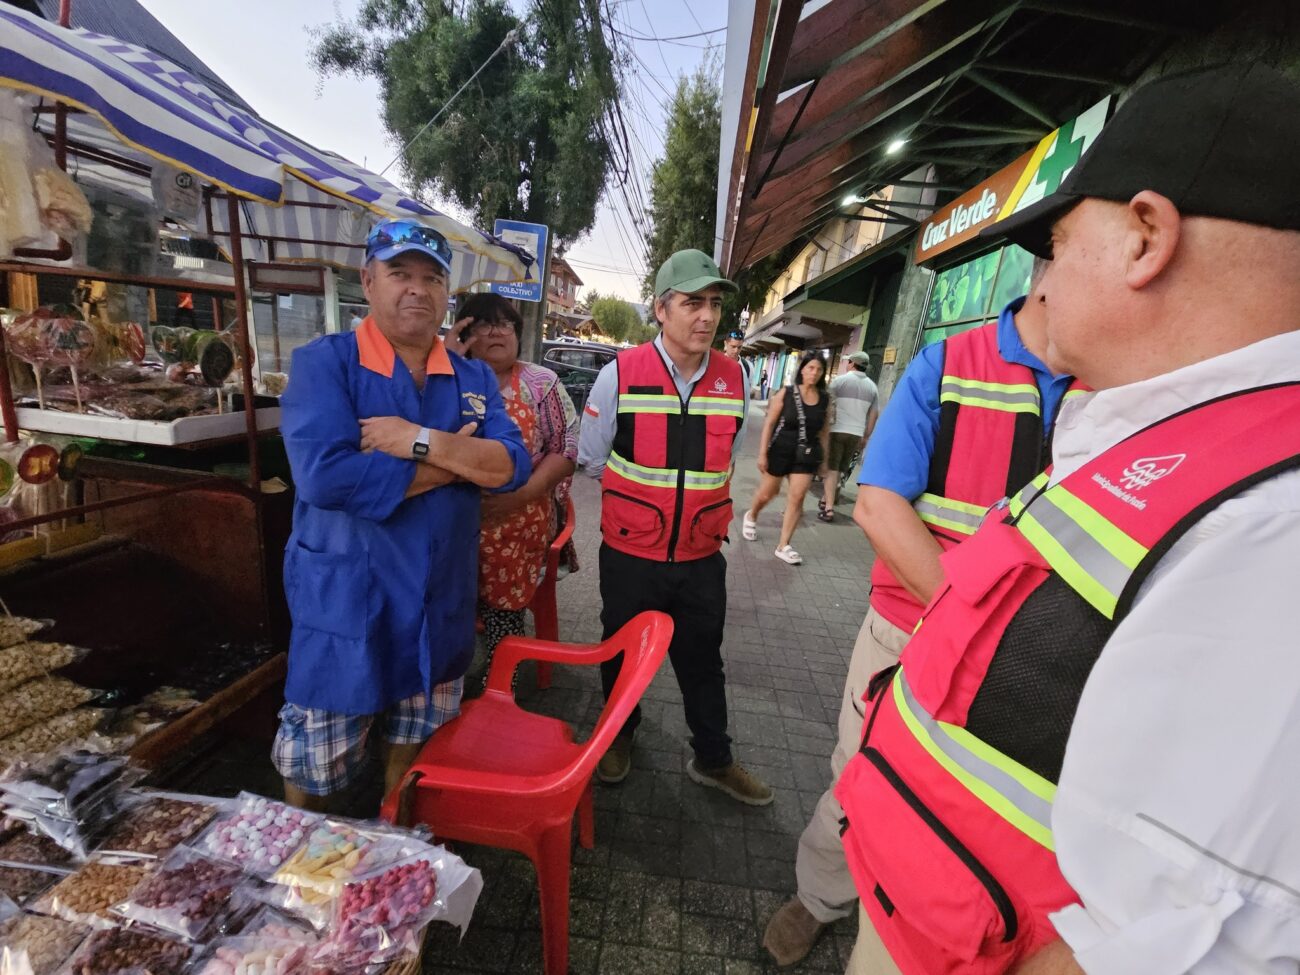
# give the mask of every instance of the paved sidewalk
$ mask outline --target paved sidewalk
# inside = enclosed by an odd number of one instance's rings
[[[631,776],[618,787],[596,786],[596,847],[588,852],[575,845],[570,924],[571,972],[634,975],[759,972],[776,970],[760,943],[767,917],[793,892],[796,840],[829,778],[829,760],[849,653],[865,611],[870,548],[850,518],[854,488],[847,489],[832,525],[817,522],[815,498],[809,498],[795,544],[806,560],[802,567],[789,567],[773,556],[784,498],[776,499],[760,518],[760,540],[743,542],[739,522],[758,479],[754,461],[762,414],[755,405],[733,488],[736,516],[727,548],[729,608],[724,646],[731,728],[738,758],[772,785],[778,794],[771,807],[749,808],[687,779],[688,734],[675,681],[667,664],[646,693]],[[440,929],[430,941],[425,971],[486,973],[541,972],[538,901],[532,866],[519,855],[461,845],[461,854],[484,873],[485,887],[474,922],[462,943],[451,930]],[[580,522],[575,536],[584,569],[558,585],[562,639],[578,642],[600,640],[597,567],[599,484],[579,474],[574,496]],[[523,705],[574,722],[584,737],[594,725],[602,705],[597,669],[560,667],[551,690],[521,694]],[[836,924],[796,972],[842,972],[856,931],[853,919]]]

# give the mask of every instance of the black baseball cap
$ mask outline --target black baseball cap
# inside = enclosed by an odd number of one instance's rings
[[[1300,146],[1300,84],[1270,66],[1255,63],[1206,68],[1162,77],[1133,92],[1060,185],[1059,191],[983,230],[980,237],[1004,237],[1040,257],[1050,258],[1052,224],[1083,199],[1092,197],[1125,203],[1142,190],[1152,190],[1170,199],[1183,215],[1213,217],[1287,230],[1300,230],[1300,169],[1294,157]]]

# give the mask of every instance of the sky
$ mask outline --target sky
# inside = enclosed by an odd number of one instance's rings
[[[306,61],[311,29],[356,12],[360,0],[337,0],[332,5],[311,0],[228,0],[219,6],[183,0],[141,0],[144,6],[266,119],[320,148],[332,150],[378,173],[398,152],[382,125],[379,84],[373,79],[333,77],[321,81]],[[632,54],[622,111],[630,126],[637,171],[624,189],[610,183],[591,234],[571,246],[565,255],[584,282],[583,296],[591,287],[638,303],[644,271],[644,242],[650,230],[642,218],[649,206],[650,166],[661,153],[667,105],[677,77],[691,73],[705,60],[707,44],[723,44],[725,32],[669,41],[622,39]],[[615,22],[624,33],[646,37],[679,37],[726,27],[726,0],[608,0]],[[443,200],[434,205],[463,220],[465,214]],[[385,176],[401,184],[401,168],[395,165]],[[516,9],[523,9],[526,0],[511,0]],[[721,48],[715,52],[720,72]]]

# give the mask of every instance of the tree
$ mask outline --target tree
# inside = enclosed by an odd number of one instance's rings
[[[712,254],[713,246],[721,124],[721,93],[717,80],[702,68],[689,78],[679,78],[670,109],[662,156],[653,166],[649,210],[651,230],[647,244],[647,274],[642,290],[644,298],[653,298],[654,277],[657,270],[670,255],[679,250],[693,248]]]
[[[663,155],[653,167],[649,213],[652,227],[647,246],[647,275],[642,288],[643,297],[652,298],[656,270],[674,252],[691,247],[712,255],[714,248],[715,224],[721,130],[721,92],[715,74],[701,67],[692,77],[679,79],[672,102]],[[726,331],[739,325],[739,313],[746,308],[756,309],[762,304],[767,292],[797,252],[798,247],[788,247],[741,270],[734,276],[740,292],[725,295],[719,341]]]
[[[609,168],[608,113],[620,94],[614,62],[602,31],[599,0],[533,0],[523,21],[514,15],[507,0],[468,0],[459,4],[426,0],[365,0],[356,21],[343,20],[316,31],[309,59],[320,75],[351,74],[377,78],[382,86],[384,124],[397,143],[404,145],[414,137],[401,162],[408,181],[417,196],[430,192],[452,200],[471,212],[478,226],[490,228],[497,217],[548,224],[557,241],[575,239],[591,229]],[[521,34],[513,49],[501,52],[426,132],[415,136],[490,56],[512,28]]]
[[[618,342],[631,341],[632,332],[643,324],[632,305],[628,302],[613,296],[597,296],[589,295],[592,316],[601,332]]]

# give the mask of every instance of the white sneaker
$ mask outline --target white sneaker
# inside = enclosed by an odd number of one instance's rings
[[[775,550],[775,556],[785,562],[791,565],[801,565],[803,560],[799,553],[788,544]]]
[[[757,539],[757,526],[756,522],[751,516],[748,510],[744,512],[742,519],[742,535],[744,539],[752,541]]]

